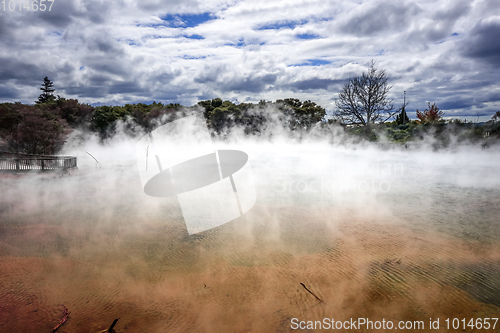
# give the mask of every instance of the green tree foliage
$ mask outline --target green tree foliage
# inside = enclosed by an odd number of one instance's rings
[[[68,133],[76,128],[97,132],[104,139],[113,136],[116,131],[118,121],[123,120],[125,134],[136,135],[151,131],[156,127],[193,112],[202,112],[210,129],[216,134],[224,136],[234,128],[243,129],[245,134],[258,135],[273,135],[272,129],[278,124],[291,133],[298,133],[299,139],[303,134],[320,137],[329,135],[338,130],[354,135],[363,140],[377,141],[383,131],[391,141],[402,143],[432,134],[440,146],[445,146],[451,142],[482,142],[485,146],[500,138],[500,110],[496,113],[489,122],[476,124],[457,121],[445,123],[442,119],[444,113],[429,103],[425,111],[417,111],[418,121],[410,121],[403,104],[395,121],[389,124],[383,123],[392,111],[392,100],[388,100],[386,96],[390,88],[387,84],[385,73],[375,68],[372,62],[369,72],[349,81],[339,95],[352,98],[355,103],[350,106],[337,101],[337,107],[346,113],[340,112],[335,120],[325,121],[326,112],[324,108],[309,100],[304,101],[294,98],[281,99],[274,102],[262,100],[256,104],[248,103],[237,104],[217,98],[203,101],[192,107],[185,107],[179,104],[145,103],[129,104],[122,106],[103,106],[95,107],[85,104],[80,104],[77,99],[53,98],[53,83],[46,77],[41,89],[43,92],[35,105],[24,105],[20,103],[0,103],[0,143],[7,146],[10,151],[37,154],[54,154],[61,147]],[[350,119],[352,124],[371,125],[360,127],[346,127]]]
[[[180,104],[172,104],[164,105],[161,103],[152,102],[154,103],[148,105],[141,103],[132,105],[130,104],[125,105],[125,107],[128,111],[131,116],[137,124],[141,126],[145,131],[151,131],[156,127],[162,124],[173,120],[177,115],[181,111],[182,107]]]
[[[499,121],[500,121],[500,111],[498,111],[492,116],[491,121],[493,121],[495,123]]]
[[[290,98],[282,100],[278,100],[274,103],[261,100],[258,104],[242,103],[237,105],[229,101],[223,101],[219,98],[203,101],[197,103],[204,108],[203,113],[207,121],[207,125],[215,132],[219,134],[224,133],[229,129],[236,126],[242,128],[246,134],[255,134],[262,133],[267,127],[268,122],[282,122],[282,125],[288,127],[292,130],[297,130],[302,129],[307,130],[317,123],[323,121],[326,114],[325,109],[313,102],[309,101],[301,101],[297,99]],[[278,110],[279,114],[275,114],[273,110]]]
[[[404,106],[403,106],[401,111],[396,118],[396,123],[399,125],[404,125],[409,124],[410,121],[406,113],[405,108]]]
[[[246,103],[242,103],[237,105],[229,101],[224,101],[220,98],[216,98],[211,100],[201,101],[197,104],[203,108],[203,114],[207,122],[208,127],[218,134],[224,133],[231,128],[235,126],[244,128],[245,133],[256,133],[262,130],[264,126],[265,120],[263,116],[258,111],[253,109],[255,105]]]
[[[147,132],[162,124],[173,120],[182,113],[183,106],[171,103],[167,105],[154,102],[150,104],[139,103],[135,104],[127,104],[123,106],[100,106],[95,108],[91,120],[91,128],[100,134],[101,139],[105,139],[113,136],[116,130],[117,121],[122,120],[126,122],[125,130],[128,130],[128,134],[133,135],[137,134],[137,129],[135,125],[139,125],[142,130]]]
[[[42,90],[42,94],[39,95],[38,99],[39,100],[35,103],[40,104],[54,101],[55,99],[53,93],[55,90],[53,87],[53,82],[49,80],[47,76],[44,79],[44,81],[40,90]]]
[[[491,141],[492,140],[499,139],[500,137],[500,111],[498,111],[492,116],[491,120],[488,121],[484,127],[485,135],[484,135],[487,139]]]
[[[209,126],[213,128],[217,133],[221,133],[225,128],[230,128],[239,122],[239,118],[241,118],[241,112],[240,108],[236,105],[229,101],[224,101],[218,106],[213,108],[208,114],[208,122]],[[215,104],[218,105],[218,103]]]
[[[209,119],[210,115],[209,117],[210,112],[216,108],[221,106],[223,102],[222,99],[218,98],[214,98],[216,99],[201,101],[197,104],[204,108],[204,115],[205,119]]]
[[[13,104],[11,103],[6,103],[0,104],[0,130],[4,135],[7,133],[11,133],[17,130],[17,127],[23,119],[23,115],[17,110],[23,105],[18,102]]]
[[[103,139],[112,136],[116,128],[116,121],[123,118],[129,114],[128,110],[124,107],[118,106],[107,106],[101,106],[95,107],[91,121],[93,129],[99,133]]]
[[[298,99],[290,98],[282,100],[277,100],[276,104],[281,111],[285,114],[289,116],[289,122],[291,130],[302,129],[309,129],[315,124],[324,120],[326,113],[325,109],[313,102],[309,100],[303,102]]]

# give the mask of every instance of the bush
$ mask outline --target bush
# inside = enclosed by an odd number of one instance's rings
[[[43,107],[29,105],[5,103],[0,108],[0,122],[2,125],[0,128],[0,135],[7,141],[9,150],[20,153],[35,154],[54,154],[63,146],[66,135],[70,132],[66,121],[58,115]]]

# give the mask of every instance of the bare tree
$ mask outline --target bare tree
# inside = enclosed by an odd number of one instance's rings
[[[380,70],[375,67],[375,62],[372,60],[368,71],[357,77],[352,78],[347,82],[339,93],[336,102],[337,110],[335,114],[344,124],[359,124],[364,126],[371,123],[379,122],[383,122],[393,117],[399,111],[394,111],[393,100],[388,98],[388,93],[392,87],[388,85],[386,76],[384,70]]]

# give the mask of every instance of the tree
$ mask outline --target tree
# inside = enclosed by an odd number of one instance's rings
[[[309,129],[315,124],[322,121],[327,113],[324,108],[309,100],[303,102],[298,99],[292,98],[288,98],[283,100],[277,100],[276,103],[279,109],[285,114],[289,116],[288,122],[289,120],[290,129],[294,130],[297,129]]]
[[[58,115],[68,123],[72,128],[80,127],[84,128],[88,126],[90,122],[94,109],[92,106],[85,104],[80,104],[77,99],[68,99],[62,98],[58,95],[55,105],[50,105],[53,109],[53,113]]]
[[[393,100],[388,98],[388,93],[392,87],[388,85],[388,79],[385,74],[385,70],[380,70],[375,67],[375,62],[372,60],[368,71],[357,77],[352,78],[347,82],[339,93],[336,102],[337,111],[335,114],[344,124],[359,124],[365,126],[370,123],[383,122],[393,117],[397,111],[393,112]]]
[[[55,90],[53,87],[53,82],[49,80],[47,76],[44,78],[44,82],[41,87],[40,90],[42,90],[42,94],[39,95],[38,100],[36,103],[39,104],[50,102],[55,100],[53,93]]]
[[[291,130],[309,130],[315,125],[323,121],[326,113],[324,108],[309,100],[305,101],[300,101],[299,99],[289,98],[282,100],[278,100],[274,103],[263,100],[256,104],[246,103],[235,104],[230,101],[224,101],[219,98],[203,101],[197,103],[204,108],[204,114],[208,127],[215,132],[219,134],[226,133],[234,127],[242,128],[246,134],[259,134],[266,130],[267,124],[276,121],[280,122]],[[277,113],[272,112],[277,109]]]
[[[67,123],[56,114],[36,106],[17,103],[5,103],[0,106],[0,125],[0,137],[6,140],[10,151],[32,154],[54,154],[64,144],[66,136],[69,131]]]
[[[112,106],[103,105],[94,108],[91,120],[91,126],[93,130],[98,131],[102,139],[104,139],[113,136],[116,129],[116,121],[124,118],[129,115],[129,111],[125,107],[119,106]]]
[[[219,134],[225,131],[225,129],[229,129],[234,126],[236,122],[241,116],[241,111],[239,107],[230,101],[219,101],[218,99],[214,99],[215,103],[216,104],[212,103],[212,106],[216,106],[208,113],[208,126],[213,129]]]
[[[407,115],[405,110],[405,106],[403,106],[401,112],[396,118],[396,123],[399,125],[404,125],[410,122],[410,121]]]
[[[500,120],[500,111],[498,111],[492,116],[491,120],[495,123]]]
[[[436,122],[440,120],[444,116],[444,112],[440,110],[439,109],[436,105],[435,102],[432,106],[429,101],[428,104],[428,108],[423,111],[416,110],[417,117],[421,123]]]

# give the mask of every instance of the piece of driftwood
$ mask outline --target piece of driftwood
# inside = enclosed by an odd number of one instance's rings
[[[59,305],[62,305],[64,308],[63,315],[61,321],[55,326],[51,332],[51,333],[56,332],[59,327],[66,322],[70,314],[70,313],[66,307],[62,304]]]
[[[97,163],[99,166],[100,169],[101,165],[97,159],[90,153],[87,151],[85,152],[92,157]]]
[[[306,291],[307,291],[312,295],[318,300],[321,302],[323,302],[323,300],[322,300],[312,292],[302,283],[300,283]]]
[[[402,256],[399,260],[393,259],[395,260],[388,260],[383,263],[385,264],[400,264],[401,262]]]
[[[109,328],[105,330],[98,332],[99,333],[116,333],[116,331],[114,329],[115,325],[116,325],[118,320],[120,319],[118,318],[119,319],[115,319]]]

